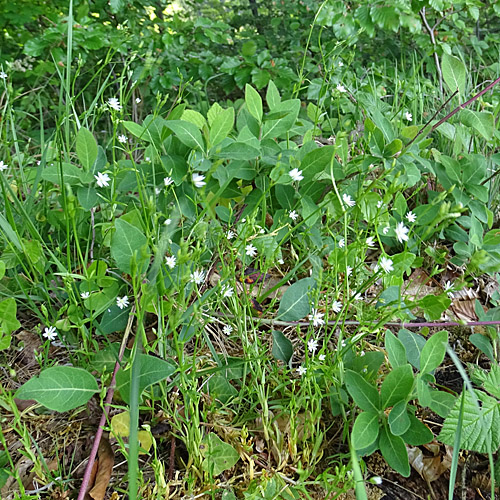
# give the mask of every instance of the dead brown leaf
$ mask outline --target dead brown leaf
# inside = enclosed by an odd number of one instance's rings
[[[114,464],[114,454],[108,440],[102,437],[98,449],[98,468],[94,485],[92,489],[89,492],[90,497],[96,500],[104,500],[107,487],[111,477]]]

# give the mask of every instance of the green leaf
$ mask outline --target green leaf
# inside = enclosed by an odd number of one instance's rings
[[[182,143],[191,148],[196,150],[197,149],[204,151],[204,146],[202,137],[201,133],[197,127],[193,124],[189,122],[181,120],[169,120],[165,122],[165,126],[171,130],[179,139]]]
[[[369,412],[362,412],[357,417],[351,433],[352,443],[355,449],[358,450],[365,448],[371,445],[377,440],[379,433],[379,416],[377,413]]]
[[[74,165],[69,163],[62,163],[63,183],[71,185],[80,184],[82,181],[82,175],[85,173],[81,169]],[[53,183],[54,184],[61,185],[60,166],[54,164],[44,168],[41,175],[42,179]]]
[[[144,354],[138,354],[134,362],[140,362],[139,389],[139,395],[142,395],[143,391],[149,386],[158,382],[172,375],[176,371],[176,366],[172,363],[156,357]],[[116,379],[116,388],[119,392],[122,398],[126,403],[130,403],[130,378],[132,373],[131,366],[126,369],[121,369],[117,372]]]
[[[146,134],[146,129],[142,126],[132,121],[123,121],[122,123],[127,130],[135,136],[140,139],[145,139],[149,140],[150,138],[148,134]]]
[[[246,84],[245,89],[245,101],[247,109],[252,116],[260,123],[262,122],[263,111],[262,104],[262,100],[259,93],[251,86],[248,84]]]
[[[240,457],[237,451],[230,445],[224,442],[214,433],[210,433],[202,439],[200,449],[201,453],[204,458],[202,465],[203,470],[207,471],[214,477],[219,475],[223,472],[232,468],[238,461]]]
[[[390,158],[401,152],[403,145],[401,140],[399,139],[395,139],[386,145],[384,149],[383,154],[385,158]]]
[[[205,117],[197,111],[191,110],[189,109],[184,111],[181,117],[181,120],[192,123],[194,125],[199,129],[203,129],[207,124]]]
[[[121,309],[115,304],[105,310],[101,319],[99,326],[100,332],[106,335],[116,332],[120,331],[124,331],[127,324],[130,312],[129,308]]]
[[[408,414],[407,409],[407,405],[406,401],[400,401],[395,404],[389,414],[388,421],[391,433],[396,436],[399,436],[405,433],[409,428],[411,423]]]
[[[296,120],[300,109],[300,99],[292,99],[280,103],[273,109],[273,113],[284,114],[281,118],[266,120],[263,126],[262,135],[262,140],[279,138],[283,134],[290,131]]]
[[[300,198],[300,202],[302,207],[302,216],[305,222],[308,227],[312,227],[316,222],[319,218],[321,214],[321,209],[310,197],[306,195],[302,195]]]
[[[84,168],[90,170],[96,159],[97,158],[98,150],[97,142],[91,132],[87,128],[82,127],[79,131],[76,138],[76,152],[79,159]]]
[[[405,329],[400,329],[398,333],[398,337],[404,346],[406,351],[408,361],[412,364],[415,368],[420,369],[420,353],[422,349],[425,344],[425,338],[420,335]]]
[[[114,14],[118,13],[119,11],[123,11],[124,7],[125,9],[126,0],[109,0],[109,3],[111,11]]]
[[[16,398],[26,400],[33,399],[47,408],[59,412],[65,412],[83,405],[99,390],[97,383],[94,377],[84,369],[65,366],[54,366],[42,371],[39,376],[31,379],[18,389],[15,395]]]
[[[394,405],[400,401],[406,401],[412,390],[414,382],[414,377],[412,368],[410,364],[404,364],[393,369],[385,378],[381,388],[382,408],[387,408]]]
[[[444,331],[440,331],[431,336],[422,349],[420,357],[420,369],[421,373],[430,373],[441,364],[445,356],[448,339],[448,332]]]
[[[281,331],[277,330],[272,331],[273,340],[272,353],[275,358],[282,361],[288,365],[293,355],[293,344]]]
[[[404,346],[402,342],[389,330],[387,330],[385,336],[385,346],[387,353],[388,358],[390,363],[393,368],[403,365],[407,363],[406,351]]]
[[[211,125],[210,130],[209,136],[210,140],[210,144],[212,147],[217,145],[224,139],[226,138],[233,128],[234,120],[234,108],[228,108],[220,112],[214,119]]]
[[[272,80],[268,83],[268,88],[266,94],[266,101],[270,110],[274,111],[276,107],[280,104],[281,100],[281,98],[278,90],[276,86]]]
[[[416,417],[412,414],[409,414],[410,426],[406,432],[401,436],[404,442],[412,446],[419,446],[431,442],[434,438],[432,431]]]
[[[465,66],[461,60],[453,56],[443,52],[442,61],[442,68],[443,78],[452,93],[458,89],[460,95],[462,96],[465,94],[466,76],[466,70]]]
[[[227,380],[227,378],[220,374],[216,374],[210,378],[208,385],[211,397],[219,401],[223,404],[225,404],[232,398],[238,394],[238,392],[234,386]]]
[[[0,350],[4,350],[10,348],[11,338],[11,333],[21,327],[21,323],[17,319],[17,306],[14,298],[11,297],[0,302]]]
[[[126,273],[132,273],[132,259],[136,259],[138,265],[142,259],[143,265],[139,267],[143,273],[148,265],[147,260],[141,254],[141,250],[147,247],[147,239],[139,229],[126,221],[121,219],[116,219],[115,224],[116,230],[111,241],[111,255],[115,261],[119,269]]]
[[[248,144],[244,143],[237,142],[233,142],[216,153],[216,157],[224,159],[241,160],[248,161],[252,160],[256,158],[261,154],[260,150]]]
[[[474,392],[480,402],[479,405],[467,389],[465,397],[462,431],[460,446],[461,449],[473,451],[484,454],[488,453],[488,442],[493,453],[500,447],[500,405],[496,400],[485,393],[477,390]],[[460,398],[457,398],[454,406],[444,423],[438,439],[444,443],[450,445],[454,444],[459,419],[460,407]]]
[[[335,146],[323,146],[315,149],[306,154],[302,160],[300,168],[304,177],[304,182],[311,181],[316,174],[324,171],[329,172],[330,170],[330,164],[335,154]]]
[[[85,211],[89,211],[89,210],[97,205],[99,200],[96,189],[91,186],[80,186],[77,190],[77,197],[80,204]]]
[[[500,399],[500,366],[496,364],[491,366],[491,369],[486,378],[484,382],[484,389],[494,396]]]
[[[365,380],[361,375],[351,370],[346,370],[345,375],[345,381],[347,389],[357,406],[361,409],[368,412],[378,413],[381,408],[380,400],[380,396],[376,388]]]
[[[451,300],[447,296],[443,295],[427,295],[421,299],[419,303],[420,307],[423,309],[425,318],[431,321],[439,319],[444,311],[447,310],[451,303]]]
[[[489,140],[492,138],[495,131],[495,126],[494,115],[489,112],[484,112],[474,111],[467,109],[462,109],[459,116],[461,122],[465,125],[473,128],[486,139]]]
[[[379,442],[379,447],[382,454],[388,465],[404,477],[408,477],[410,474],[410,469],[407,451],[403,440],[401,437],[392,435],[385,427],[381,431]]]
[[[284,321],[297,321],[303,318],[310,313],[310,299],[309,295],[317,283],[313,278],[303,278],[292,285],[286,290],[280,302],[276,320],[277,319]]]
[[[451,394],[443,391],[433,390],[429,391],[430,400],[428,406],[436,413],[441,417],[444,418],[449,414],[455,402],[456,398]]]

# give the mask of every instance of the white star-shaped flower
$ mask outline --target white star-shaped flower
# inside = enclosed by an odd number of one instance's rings
[[[297,369],[297,371],[301,377],[302,376],[305,375],[307,371],[307,368],[301,365]]]
[[[342,303],[339,301],[334,301],[331,306],[332,311],[335,313],[339,313],[342,309]]]
[[[393,271],[393,261],[389,258],[385,256],[382,256],[380,260],[380,266],[384,271],[384,272],[388,273],[392,271]]]
[[[289,174],[293,181],[297,181],[298,182],[302,180],[304,177],[300,174],[302,174],[302,170],[297,169],[299,168],[295,168],[291,170],[290,170]]]
[[[406,226],[405,227],[403,222],[399,222],[396,227],[395,231],[396,235],[397,238],[400,243],[403,243],[403,241],[408,241],[408,234],[409,230]]]
[[[228,231],[226,236],[228,240],[230,240],[234,238],[235,236],[235,232],[231,230]]]
[[[141,98],[137,97],[135,100],[135,101],[138,105],[141,101]]]
[[[173,269],[175,267],[176,263],[176,257],[174,256],[167,256],[165,259],[165,264],[171,269]]]
[[[90,297],[90,293],[89,291],[85,291],[80,294],[80,295],[82,299],[86,299]]]
[[[370,248],[374,247],[375,245],[374,237],[371,236],[366,239],[366,245]]]
[[[118,137],[118,141],[123,144],[127,143],[128,141],[127,137],[123,134],[122,134]]]
[[[2,161],[0,161],[0,172],[2,172],[8,169],[8,165],[6,164]]]
[[[7,74],[3,71],[0,71],[0,79],[5,79],[7,78]]]
[[[247,256],[254,257],[257,255],[257,248],[252,245],[253,244],[248,244],[245,248],[245,252]]]
[[[409,211],[405,216],[407,220],[411,223],[412,223],[416,222],[417,216],[411,211]]]
[[[167,186],[171,185],[174,182],[172,178],[170,177],[165,177],[164,180],[164,185]]]
[[[195,284],[199,285],[203,283],[205,279],[205,271],[201,270],[195,270],[190,276],[190,281],[195,283]]]
[[[94,176],[96,180],[98,187],[108,187],[109,185],[109,181],[111,180],[108,174],[99,172],[98,174]]]
[[[234,328],[230,325],[225,325],[223,328],[223,333],[228,336],[232,333],[233,329]]]
[[[307,344],[308,348],[308,350],[310,353],[314,353],[316,350],[318,346],[318,341],[315,339],[310,339]]]
[[[311,314],[309,314],[308,319],[312,322],[314,327],[321,326],[325,324],[325,321],[322,319],[324,315],[325,314],[318,311],[318,310],[313,308]]]
[[[206,184],[205,180],[204,182],[205,176],[197,173],[194,173],[192,176],[192,181],[196,188],[200,188],[206,185]]]
[[[297,219],[299,216],[295,210],[291,211],[290,210],[289,216],[293,221],[297,220]]]
[[[342,85],[341,84],[337,84],[336,88],[338,92],[343,93],[347,92],[346,88]]]
[[[234,294],[234,289],[229,285],[227,284],[222,287],[222,291],[223,297],[228,298],[232,297]]]
[[[412,114],[407,111],[406,113],[405,111],[405,119],[410,122],[412,121]]]
[[[338,243],[339,248],[344,248],[345,246],[345,239],[343,238],[341,238]]]
[[[116,301],[116,305],[121,309],[122,309],[126,308],[129,304],[129,300],[127,296],[122,296],[124,297],[117,297]]]
[[[44,329],[43,337],[47,338],[49,341],[53,341],[55,339],[57,335],[57,331],[55,327],[54,326],[50,326],[50,327]]]
[[[386,235],[390,229],[390,226],[387,226],[383,228],[383,234]]]
[[[107,102],[108,106],[117,111],[121,111],[122,107],[118,99],[114,97],[113,98],[109,98]]]
[[[342,198],[344,203],[348,206],[351,207],[355,206],[356,203],[354,199],[349,195],[345,193],[344,193]]]

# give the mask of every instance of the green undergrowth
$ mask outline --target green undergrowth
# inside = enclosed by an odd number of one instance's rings
[[[436,441],[487,455],[493,471],[493,456],[499,447],[498,337],[492,326],[469,339],[491,361],[490,370],[463,366],[450,347],[448,332],[386,327],[387,322],[438,321],[451,304],[454,293],[471,286],[476,277],[500,272],[498,216],[498,92],[463,110],[428,135],[439,118],[471,96],[472,82],[461,59],[445,53],[440,60],[449,96],[458,91],[446,108],[437,110],[435,96],[415,102],[414,91],[427,85],[416,62],[411,80],[397,79],[392,90],[399,98],[379,99],[375,73],[359,89],[338,78],[338,66],[329,68],[322,81],[323,90],[306,101],[284,97],[271,79],[260,91],[247,84],[241,99],[189,108],[180,93],[174,100],[161,97],[141,120],[133,116],[132,82],[122,78],[115,94],[105,82],[91,103],[71,94],[72,74],[61,74],[60,102],[54,130],[44,131],[42,118],[35,143],[17,127],[18,110],[8,77],[1,79],[5,106],[2,112],[0,247],[0,346],[7,361],[9,352],[22,348],[14,333],[20,328],[19,309],[36,320],[33,334],[44,340],[36,356],[40,371],[21,381],[12,369],[10,390],[2,390],[2,406],[11,413],[25,449],[31,450],[29,435],[12,398],[37,400],[41,408],[63,413],[82,407],[92,398],[102,406],[115,364],[119,360],[112,414],[105,425],[119,453],[128,461],[128,475],[114,484],[116,491],[140,498],[207,493],[207,498],[330,498],[353,489],[363,499],[365,483],[378,482],[367,465],[369,457],[378,451],[391,469],[406,478],[411,472],[407,449]],[[459,366],[464,382],[463,393],[437,385],[435,374],[447,355]],[[172,484],[165,480],[171,440],[152,433],[158,423],[167,423],[178,444],[174,469],[182,479]],[[7,450],[0,451],[0,484],[13,475],[23,499],[28,497]],[[481,322],[499,320],[498,290],[490,296],[487,313],[478,302],[475,310]],[[416,269],[437,284],[429,294],[408,293]],[[430,427],[421,416],[431,411],[443,426]],[[62,348],[61,360],[50,355],[53,345]],[[451,282],[445,275],[449,267],[460,271]],[[137,465],[144,455],[148,457],[147,468]],[[72,491],[78,484],[60,482]]]

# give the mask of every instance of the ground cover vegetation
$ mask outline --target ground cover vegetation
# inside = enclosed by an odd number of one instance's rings
[[[500,322],[499,136],[499,4],[468,0],[344,2],[216,1],[151,2],[147,0],[0,2],[0,183],[0,362],[1,370],[0,489],[2,498],[213,498],[254,500],[312,498],[493,498],[500,476],[500,375],[497,326]]]

